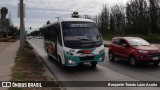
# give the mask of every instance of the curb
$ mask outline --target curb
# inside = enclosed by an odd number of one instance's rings
[[[29,45],[33,48],[33,52],[35,52],[35,53],[41,60],[44,64],[48,70],[55,78],[55,80],[53,81],[59,81],[57,77],[55,76],[54,72],[52,72],[50,68],[49,68],[47,64],[43,59],[33,47],[28,41],[27,41]],[[61,89],[59,90],[66,90],[66,88],[65,87],[61,87],[62,86],[60,83],[55,82],[56,84],[60,86],[59,88]]]

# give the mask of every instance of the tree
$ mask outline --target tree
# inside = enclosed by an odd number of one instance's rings
[[[127,25],[128,26],[127,29],[128,29],[127,33],[134,34],[148,34],[149,30],[150,32],[150,26],[149,28],[150,22],[148,10],[148,6],[146,0],[132,0],[128,2],[127,5],[126,9]]]
[[[8,9],[6,7],[2,7],[1,10],[1,19],[5,19],[7,14],[8,14]]]
[[[3,30],[4,28],[8,28],[9,23],[7,21],[6,16],[8,13],[8,9],[6,7],[2,7],[0,10],[1,14],[1,20],[2,30],[1,35],[2,33],[2,38],[5,37],[9,36],[8,35],[8,31],[6,31],[6,34]]]
[[[39,27],[39,32],[40,36],[43,36],[44,32],[44,28],[42,26],[40,29]]]
[[[123,10],[125,10],[123,6],[121,5],[117,5],[119,4],[115,5],[111,8],[110,21],[110,29],[111,33],[115,33],[124,34],[125,30],[125,11]]]
[[[104,5],[102,10],[100,14],[96,16],[95,16],[94,20],[97,24],[101,32],[101,33],[106,34],[106,33],[117,34],[123,34],[121,35],[128,34],[137,34],[148,35],[151,33],[155,34],[160,33],[160,0],[131,0],[126,3],[126,7],[125,7],[121,5],[114,5],[112,8],[111,6],[110,13],[107,7],[106,6],[108,5]]]
[[[109,11],[106,4],[105,6],[104,4],[101,14],[99,16],[99,21],[98,19],[99,24],[99,28],[102,34],[103,33],[104,35],[108,30],[109,32],[109,27],[108,29],[109,25]]]
[[[19,31],[18,28],[12,25],[9,27],[9,36],[18,36],[19,35]]]
[[[32,31],[30,34],[30,36],[38,36],[39,35],[39,31]]]
[[[115,20],[114,15],[110,14],[110,26],[109,24],[110,28],[110,33],[113,34],[115,30],[116,26],[115,25]]]
[[[159,11],[160,7],[160,4],[159,6],[160,2],[159,0],[149,0],[150,7],[149,11],[150,9],[150,13],[151,25],[151,33],[159,33],[160,32],[160,28],[159,23],[160,25],[159,20],[160,22],[160,9]]]

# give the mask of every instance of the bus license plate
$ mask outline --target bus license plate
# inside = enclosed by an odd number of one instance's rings
[[[86,65],[90,64],[90,62],[84,62],[84,65]]]
[[[152,60],[158,60],[160,58],[157,57],[153,57]]]

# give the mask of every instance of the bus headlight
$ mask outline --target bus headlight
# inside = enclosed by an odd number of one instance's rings
[[[66,52],[67,55],[71,56],[75,55],[74,54],[70,52]]]
[[[105,49],[103,49],[98,53],[102,53],[105,52]]]
[[[98,61],[101,62],[103,62],[105,58],[103,55],[102,57],[100,57]]]
[[[76,64],[76,62],[69,59],[67,61],[68,64]]]

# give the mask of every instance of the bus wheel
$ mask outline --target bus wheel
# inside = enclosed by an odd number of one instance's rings
[[[91,65],[92,68],[96,68],[97,62],[92,62]]]

